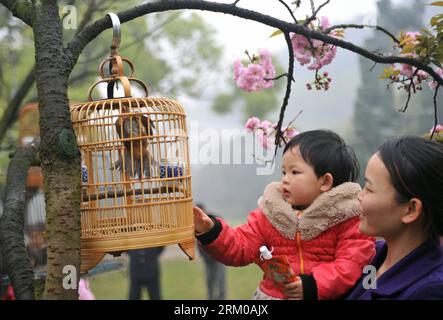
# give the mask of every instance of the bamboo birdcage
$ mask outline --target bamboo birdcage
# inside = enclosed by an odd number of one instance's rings
[[[105,253],[119,254],[127,250],[174,244],[178,244],[191,260],[195,256],[195,244],[192,207],[192,197],[186,117],[183,107],[176,101],[165,98],[148,98],[148,88],[142,81],[133,77],[134,67],[130,61],[118,55],[120,33],[118,17],[109,13],[114,27],[114,38],[110,57],[100,64],[100,74],[102,79],[93,84],[89,90],[87,103],[78,104],[71,106],[71,117],[82,159],[81,245],[81,273],[85,272],[95,266],[103,257]],[[92,93],[99,83],[107,83],[108,100],[93,100]],[[141,98],[132,97],[131,82],[138,83],[145,93],[145,97]],[[120,98],[114,98],[114,86],[120,83],[125,95]],[[132,72],[128,77],[124,75],[124,62],[130,66]],[[109,77],[105,75],[105,66],[109,66]]]

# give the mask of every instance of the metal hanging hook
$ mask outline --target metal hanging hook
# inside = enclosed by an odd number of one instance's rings
[[[118,16],[114,13],[107,13],[107,14],[111,19],[113,27],[113,35],[111,49],[117,51],[120,45],[121,39],[121,34],[120,21]]]

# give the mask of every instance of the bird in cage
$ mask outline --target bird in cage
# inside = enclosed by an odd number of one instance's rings
[[[127,177],[142,179],[144,176],[149,178],[151,175],[151,166],[158,164],[152,155],[152,153],[149,149],[150,145],[147,136],[153,134],[154,123],[148,116],[141,114],[133,114],[129,115],[126,113],[120,116],[119,116],[115,123],[115,127],[120,139],[131,139],[129,140],[123,140],[124,150],[118,154],[119,158],[114,165],[114,169],[124,172]],[[135,138],[140,137],[140,139]]]

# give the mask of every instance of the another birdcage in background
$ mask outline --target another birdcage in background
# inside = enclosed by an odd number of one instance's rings
[[[100,74],[102,78],[91,87],[88,94],[89,102],[71,106],[71,117],[82,159],[81,245],[82,273],[94,267],[106,253],[119,254],[125,250],[176,244],[193,260],[195,253],[195,245],[192,206],[192,197],[186,117],[183,107],[176,101],[165,98],[148,98],[148,89],[143,82],[133,77],[134,67],[130,61],[119,56],[118,51],[120,40],[119,20],[115,14],[109,14],[114,24],[114,38],[110,57],[100,64]],[[93,100],[92,93],[100,83],[106,83],[108,99],[102,100]],[[145,98],[136,98],[132,96],[133,90],[130,83],[137,83],[145,93]],[[114,99],[114,86],[121,87],[124,92],[124,97]],[[130,66],[131,73],[127,78],[124,74],[124,62]]]
[[[40,166],[31,166],[28,171],[26,186],[26,195],[24,219],[24,230],[25,242],[31,263],[35,276],[41,277],[46,269],[46,217],[42,170]],[[23,147],[40,137],[39,123],[35,120],[39,118],[38,103],[29,103],[20,109],[19,114],[19,143]]]
[[[19,137],[20,145],[23,147],[35,139],[39,139],[40,134],[39,125],[38,121],[35,120],[39,118],[38,105],[37,103],[30,103],[20,109],[19,114]],[[43,189],[43,179],[42,170],[40,166],[31,166],[28,171],[27,184],[27,188],[38,188]]]

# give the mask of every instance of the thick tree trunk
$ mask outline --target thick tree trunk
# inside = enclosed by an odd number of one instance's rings
[[[41,164],[44,176],[47,222],[47,237],[48,241],[47,254],[47,276],[44,299],[78,299],[77,290],[80,266],[80,157],[70,118],[67,90],[67,82],[69,74],[66,67],[66,57],[63,46],[62,26],[56,1],[42,0],[40,5],[36,6],[35,21],[33,28],[34,32],[36,59],[36,78],[39,101],[41,144]],[[70,280],[77,279],[73,287],[63,285],[64,278],[73,275],[62,273],[65,266],[75,266],[76,274]]]
[[[28,253],[25,246],[24,237],[24,215],[27,173],[30,165],[38,163],[37,154],[38,154],[36,144],[31,144],[26,147],[17,151],[10,163],[8,168],[4,207],[4,213],[0,218],[0,240],[3,257],[6,263],[6,269],[13,286],[14,292],[16,299],[34,300],[34,292],[33,282],[34,275]]]

